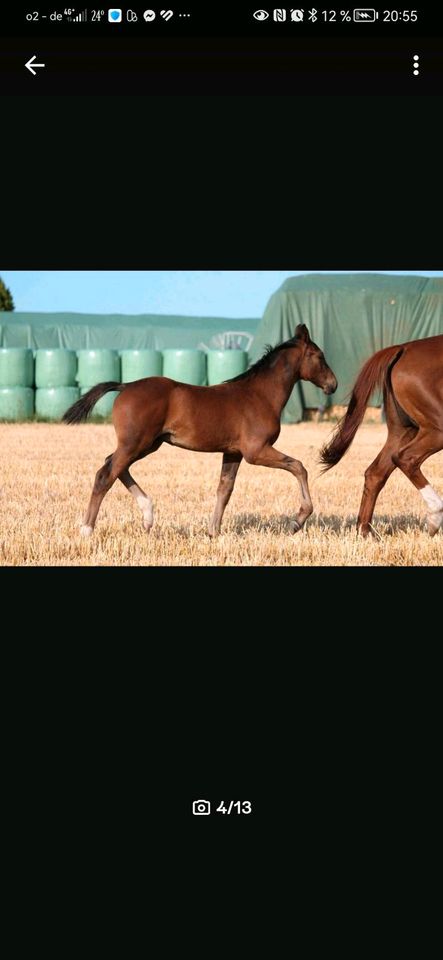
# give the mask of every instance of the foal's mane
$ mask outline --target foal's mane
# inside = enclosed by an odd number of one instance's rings
[[[266,345],[264,353],[249,369],[225,382],[234,382],[245,379],[254,377],[258,373],[271,366],[276,354],[284,349],[298,346],[301,340],[297,337],[293,337],[286,341],[281,343],[276,346]]]

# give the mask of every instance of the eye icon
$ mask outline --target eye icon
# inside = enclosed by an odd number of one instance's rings
[[[269,13],[265,10],[262,9],[260,10],[255,11],[253,15],[256,20],[263,21],[269,18]]]

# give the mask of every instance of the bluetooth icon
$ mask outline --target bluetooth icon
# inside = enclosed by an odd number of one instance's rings
[[[314,22],[317,20],[317,16],[316,15],[318,11],[314,8],[312,10],[308,11],[308,16],[310,21]]]

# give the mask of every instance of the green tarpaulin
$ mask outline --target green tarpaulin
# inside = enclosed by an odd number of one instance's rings
[[[0,346],[9,347],[91,349],[95,348],[126,349],[204,348],[239,348],[248,349],[249,343],[259,323],[259,318],[245,319],[194,317],[162,315],[106,315],[71,313],[42,313],[4,312],[0,315]]]
[[[340,275],[309,274],[288,279],[272,296],[267,306],[250,351],[251,360],[255,361],[261,356],[267,344],[274,345],[291,337],[298,323],[306,323],[313,340],[324,350],[326,358],[338,379],[338,390],[332,397],[326,398],[323,392],[309,383],[298,382],[283,413],[283,422],[296,422],[302,419],[304,409],[345,403],[362,363],[379,349],[398,343],[443,334],[443,278],[425,278],[417,276],[395,276],[370,274]],[[374,403],[381,403],[381,397],[377,396]]]

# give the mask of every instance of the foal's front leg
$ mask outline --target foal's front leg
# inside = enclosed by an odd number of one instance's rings
[[[252,451],[243,454],[247,462],[256,465],[283,469],[292,473],[296,478],[300,487],[302,498],[301,505],[296,517],[293,521],[293,533],[298,532],[303,526],[306,520],[313,513],[313,506],[308,485],[308,475],[306,470],[301,462],[293,458],[278,451],[271,446],[266,446],[258,452]]]
[[[219,534],[224,511],[229,500],[233,489],[238,469],[242,459],[242,454],[229,454],[225,453],[223,456],[222,469],[217,494],[217,498],[215,510],[212,521],[209,528],[209,535],[213,537]]]

